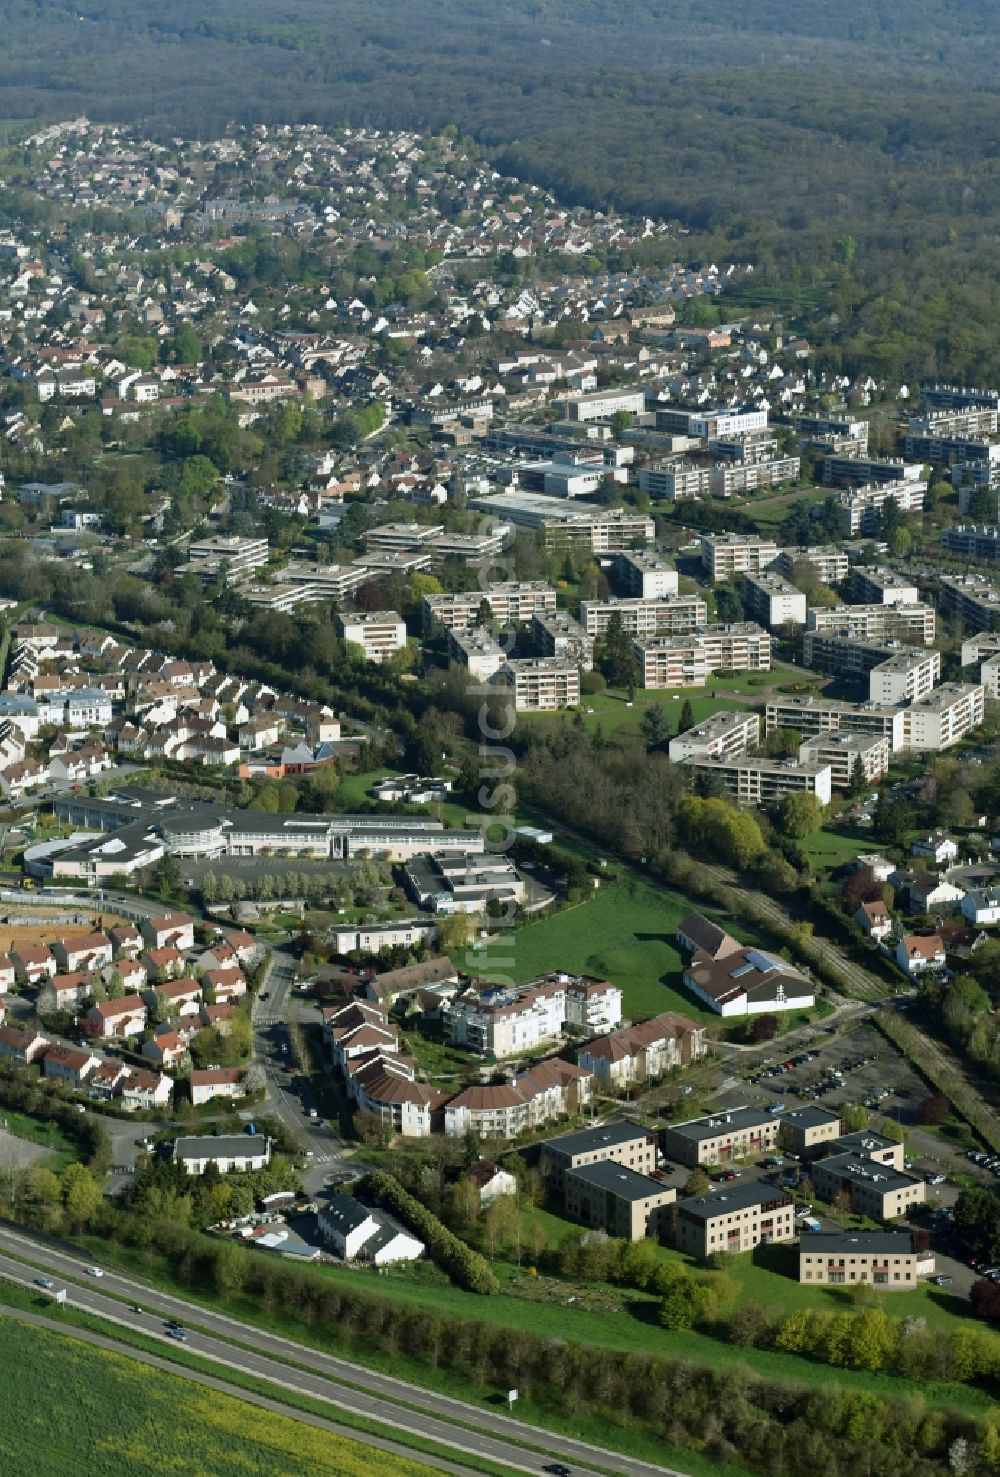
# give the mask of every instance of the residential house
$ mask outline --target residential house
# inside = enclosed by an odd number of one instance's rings
[[[88,1050],[59,1045],[50,1045],[42,1057],[43,1077],[70,1082],[74,1087],[81,1087],[100,1064],[101,1058]]]
[[[0,953],[0,995],[4,994],[16,984],[16,971],[13,961],[9,955]]]
[[[318,1211],[317,1222],[319,1230],[336,1255],[346,1261],[363,1260],[378,1266],[418,1259],[426,1248],[418,1239],[382,1211],[363,1206],[349,1194],[341,1193],[334,1196]]]
[[[20,1065],[32,1064],[50,1044],[45,1036],[35,1031],[25,1030],[16,1026],[0,1025],[0,1058],[6,1058],[14,1061]]]
[[[40,1012],[71,1010],[92,995],[94,976],[91,972],[84,970],[63,974],[56,974],[52,979],[41,986],[37,1000],[37,1006]]]
[[[665,1012],[658,1016],[600,1037],[579,1049],[576,1059],[579,1065],[594,1075],[603,1088],[621,1090],[633,1082],[654,1080],[673,1068],[692,1064],[707,1053],[706,1029],[685,1017],[672,1012]]]
[[[240,1068],[223,1068],[219,1067],[192,1071],[190,1080],[191,1100],[195,1106],[220,1098],[235,1099],[245,1095],[245,1070]]]
[[[68,972],[83,970],[96,970],[112,962],[113,956],[113,945],[109,937],[103,933],[95,932],[87,934],[74,936],[54,943],[53,951],[62,970]]]
[[[149,979],[158,981],[176,978],[184,973],[185,961],[183,954],[173,945],[147,951],[142,957],[141,961]]]
[[[146,990],[144,997],[150,1009],[155,1010],[158,1005],[165,1008],[168,1014],[184,1017],[198,1014],[202,997],[202,986],[195,978],[188,976],[155,984]]]
[[[940,935],[933,934],[928,936],[904,935],[898,944],[895,957],[898,965],[911,977],[921,974],[929,969],[942,969],[946,962],[946,952]]]
[[[951,865],[957,860],[959,851],[958,844],[944,832],[936,831],[914,841],[911,847],[911,854],[915,857],[925,857],[939,865],[944,864]]]
[[[57,961],[48,946],[25,944],[10,951],[10,958],[14,966],[16,979],[20,984],[37,985],[43,980],[53,977],[57,971]]]
[[[124,959],[136,960],[143,951],[143,940],[140,931],[131,924],[122,924],[110,929],[109,936],[117,959]]]
[[[126,1077],[121,1086],[120,1098],[122,1106],[130,1111],[151,1110],[170,1105],[174,1084],[170,1078],[161,1073],[150,1072],[140,1068],[130,1068]]]
[[[216,1001],[220,1002],[231,1001],[246,995],[247,985],[243,972],[238,967],[207,970],[203,977],[204,987],[214,992]]]
[[[468,1175],[476,1185],[479,1193],[480,1204],[484,1206],[503,1196],[517,1195],[517,1181],[515,1176],[491,1161],[480,1159],[468,1170]]]
[[[964,895],[961,905],[962,916],[971,924],[980,926],[1000,923],[1000,888],[992,887],[971,889]]]
[[[199,1011],[199,1019],[202,1026],[216,1030],[220,1036],[228,1036],[232,1031],[236,1011],[230,1002],[210,1004],[202,1004]]]
[[[194,936],[195,920],[184,913],[175,912],[168,914],[146,919],[141,926],[142,936],[150,950],[162,950],[169,946],[179,950],[186,950],[194,947]]]
[[[879,900],[861,904],[852,916],[853,920],[868,937],[880,942],[889,936],[892,930],[892,918],[885,903]]]
[[[200,1175],[211,1165],[215,1165],[221,1173],[258,1171],[270,1163],[272,1147],[271,1140],[265,1136],[235,1135],[223,1136],[182,1137],[174,1140],[173,1153],[174,1160],[183,1165],[188,1173]]]
[[[187,1040],[174,1030],[163,1032],[157,1032],[151,1040],[144,1042],[142,1049],[142,1055],[161,1068],[172,1068],[182,1062],[187,1053]]]
[[[147,1013],[146,1004],[140,996],[132,995],[92,1004],[84,1019],[85,1027],[101,1038],[126,1038],[142,1034],[145,1029]]]

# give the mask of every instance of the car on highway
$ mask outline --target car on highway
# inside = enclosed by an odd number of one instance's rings
[[[133,1304],[131,1307],[131,1310],[134,1314],[141,1315],[143,1314],[143,1310],[141,1306],[137,1304]]]
[[[34,1279],[36,1286],[47,1290],[51,1289],[55,1286],[53,1279],[45,1276],[40,1276]]]
[[[186,1331],[182,1328],[178,1327],[172,1327],[167,1329],[167,1336],[179,1341],[187,1342],[188,1337]]]
[[[87,1274],[93,1277],[98,1278],[103,1277],[104,1273],[101,1268],[94,1266],[89,1266],[84,1269]]]
[[[551,1474],[551,1477],[572,1477],[571,1468],[562,1463],[555,1462],[545,1465],[542,1470],[546,1473]]]

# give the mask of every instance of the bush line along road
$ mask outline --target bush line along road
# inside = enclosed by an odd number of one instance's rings
[[[276,1384],[415,1433],[449,1447],[527,1471],[539,1471],[547,1461],[570,1459],[581,1472],[621,1473],[625,1477],[648,1477],[648,1473],[679,1477],[683,1474],[538,1428],[446,1396],[442,1396],[278,1336],[155,1289],[108,1269],[100,1281],[101,1291],[72,1281],[66,1285],[72,1304],[148,1335],[152,1313],[183,1320],[189,1328],[188,1343],[192,1351]],[[75,1279],[85,1276],[82,1258],[4,1226],[0,1230],[0,1273],[11,1281],[32,1286],[36,1275]],[[116,1302],[112,1292],[137,1300],[146,1311],[136,1314],[131,1303]]]

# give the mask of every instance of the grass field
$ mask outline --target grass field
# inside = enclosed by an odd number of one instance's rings
[[[817,871],[834,870],[851,860],[861,852],[867,852],[875,849],[875,843],[869,832],[867,839],[861,834],[824,829],[804,838],[799,844]]]
[[[632,1019],[669,1010],[679,1011],[699,1021],[718,1023],[718,1015],[700,1007],[680,984],[682,957],[675,941],[676,924],[693,906],[677,895],[640,883],[624,882],[605,886],[586,901],[520,929],[506,941],[513,954],[513,977],[520,982],[557,968],[606,978],[624,990],[623,1012]],[[738,922],[727,919],[724,926],[746,943],[752,938]],[[715,919],[721,915],[700,908]]]
[[[381,1452],[258,1408],[65,1336],[2,1319],[0,1343],[0,1387],[3,1396],[0,1432],[4,1471],[50,1477],[83,1471],[94,1474],[128,1473],[128,1477],[160,1477],[160,1473],[246,1477],[266,1471],[274,1477],[297,1477],[306,1471],[328,1477],[365,1477],[375,1469],[392,1477],[421,1477],[430,1470],[422,1463]]]

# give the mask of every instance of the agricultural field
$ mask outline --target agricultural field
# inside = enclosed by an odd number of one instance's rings
[[[65,1336],[4,1319],[0,1325],[0,1443],[6,1473],[31,1472],[37,1477],[60,1477],[83,1470],[95,1476],[127,1473],[129,1477],[157,1477],[166,1470],[178,1476],[212,1473],[212,1477],[251,1477],[266,1471],[270,1477],[297,1477],[307,1471],[320,1477],[366,1477],[374,1470],[389,1477],[421,1477],[430,1470],[418,1461],[396,1457],[250,1405]]]
[[[740,923],[662,889],[629,881],[602,886],[594,896],[566,910],[523,927],[504,942],[513,952],[512,974],[519,983],[556,968],[606,978],[624,990],[623,1014],[635,1018],[673,1009],[701,1022],[717,1024],[720,1018],[713,1012],[701,1008],[680,984],[682,956],[675,940],[676,925],[694,907],[717,920],[743,942],[753,942],[752,937]]]

